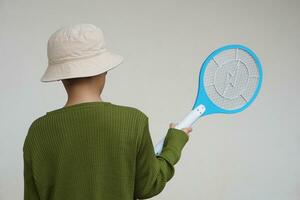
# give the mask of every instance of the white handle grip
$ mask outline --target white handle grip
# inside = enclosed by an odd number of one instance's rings
[[[194,109],[179,123],[174,127],[177,129],[181,129],[189,127],[191,127],[194,122],[205,112],[205,106],[201,104],[199,106]],[[155,154],[158,155],[161,153],[163,146],[165,138],[164,138],[159,141],[159,142],[155,147]]]

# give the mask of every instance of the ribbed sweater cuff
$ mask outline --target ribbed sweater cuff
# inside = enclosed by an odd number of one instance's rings
[[[184,131],[177,129],[173,128],[169,128],[166,136],[161,154],[159,156],[164,158],[165,159],[173,165],[174,165],[179,161],[181,154],[181,152],[183,148],[189,139],[189,137]]]

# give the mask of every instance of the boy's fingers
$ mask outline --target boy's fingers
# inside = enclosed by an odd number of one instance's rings
[[[178,124],[176,123],[171,123],[170,122],[169,127],[173,128]]]
[[[192,131],[192,127],[187,127],[182,129],[180,130],[182,130],[187,134],[188,134]],[[169,126],[171,128],[175,128],[178,123],[170,123]]]

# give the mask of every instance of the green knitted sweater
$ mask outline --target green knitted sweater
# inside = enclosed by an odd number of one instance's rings
[[[24,200],[122,200],[143,199],[153,197],[162,191],[166,184],[174,175],[174,165],[179,161],[182,149],[189,138],[183,131],[173,128],[168,129],[162,153],[158,156],[155,155],[153,145],[149,131],[149,124],[148,117],[141,111],[132,107],[118,105],[108,102],[85,102],[53,110],[33,121],[29,128],[23,146],[24,174]]]

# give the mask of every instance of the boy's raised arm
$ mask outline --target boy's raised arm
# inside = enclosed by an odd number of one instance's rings
[[[158,156],[155,155],[153,143],[150,135],[148,117],[147,117],[144,123],[143,133],[141,139],[138,150],[136,164],[135,191],[135,197],[141,199],[150,198],[156,195],[162,191],[166,184],[173,176],[175,171],[174,166],[179,160],[181,155],[181,152],[189,137],[183,130],[173,128],[169,128],[166,136],[163,149],[160,155]]]

